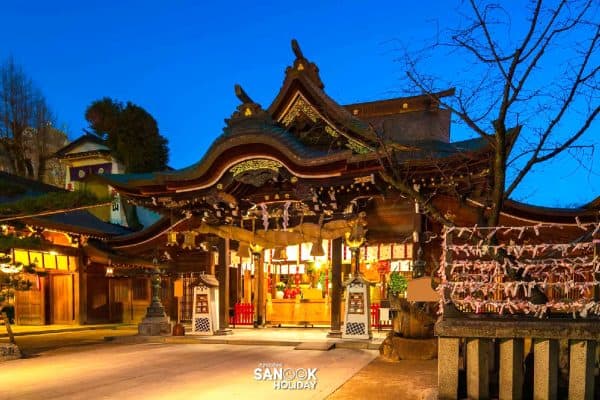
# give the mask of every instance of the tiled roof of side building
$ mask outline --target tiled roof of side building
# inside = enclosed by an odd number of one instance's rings
[[[445,97],[453,95],[455,91],[454,87],[446,90],[429,94],[421,94],[413,96],[407,96],[401,97],[348,104],[341,106],[360,118],[367,118],[377,116],[391,115],[401,113],[434,108],[438,107],[436,100]]]
[[[28,196],[36,196],[51,192],[58,192],[65,191],[65,189],[44,183],[5,172],[0,171],[0,177],[1,185],[6,185],[15,189],[11,190],[6,189],[5,193],[0,192],[0,203],[12,202]]]
[[[434,140],[416,141],[403,143],[414,150],[411,150],[397,153],[399,160],[406,160],[404,161],[417,160],[442,159],[448,157],[464,153],[476,153],[489,147],[489,141],[484,138],[475,138],[473,139],[450,143]]]
[[[134,231],[122,226],[105,222],[101,220],[89,212],[84,210],[77,210],[40,217],[28,218],[25,221],[34,225],[40,225],[44,227],[57,229],[62,231],[66,231],[74,233],[88,234],[106,237],[110,237],[130,234]]]
[[[101,145],[106,146],[106,142],[101,138],[95,135],[89,133],[85,133],[85,134],[76,139],[62,148],[56,151],[54,154],[57,158],[66,155],[70,151],[85,142],[89,142]],[[107,149],[106,151],[111,151]]]

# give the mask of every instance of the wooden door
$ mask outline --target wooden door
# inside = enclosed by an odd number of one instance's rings
[[[114,278],[109,280],[109,318],[110,322],[120,323],[123,322],[129,323],[133,321],[131,295],[131,287],[129,279],[120,279]]]
[[[47,278],[41,277],[39,280],[39,284],[34,285],[30,290],[20,291],[15,291],[15,322],[19,325],[45,325],[44,290],[44,280]],[[37,279],[35,278],[30,278],[30,280]]]
[[[50,304],[50,314],[51,319],[50,323],[55,324],[70,324],[74,323],[74,310],[73,275],[69,274],[56,274],[50,275],[50,294],[49,298]]]
[[[87,274],[87,323],[105,323],[109,322],[108,278],[103,275],[95,274]]]

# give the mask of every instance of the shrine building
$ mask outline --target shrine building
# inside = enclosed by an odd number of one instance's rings
[[[166,309],[174,321],[192,320],[192,289],[201,274],[215,274],[219,284],[219,323],[222,329],[231,324],[329,326],[333,336],[340,333],[343,321],[344,280],[358,273],[373,284],[370,288],[371,302],[376,305],[388,298],[387,283],[392,272],[410,279],[414,276],[433,276],[440,264],[442,224],[425,213],[425,206],[434,205],[445,217],[459,225],[474,225],[485,211],[493,150],[486,137],[456,142],[450,141],[450,111],[441,107],[438,99],[453,94],[453,88],[439,93],[342,105],[327,95],[317,65],[305,57],[296,41],[292,41],[293,63],[286,69],[282,87],[266,109],[259,105],[237,84],[234,92],[241,102],[227,121],[222,133],[197,163],[181,170],[140,174],[100,175],[92,178],[115,189],[128,204],[144,207],[162,214],[162,220],[139,232],[99,241],[89,240],[84,250],[93,265],[112,265],[115,278],[130,275],[136,260],[153,260],[163,273],[161,296],[169,302]],[[596,221],[597,205],[571,210],[550,210],[507,201],[501,222],[515,226],[557,221]],[[399,182],[431,199],[429,204],[419,204],[404,195]],[[237,314],[243,304],[251,308],[250,321]]]

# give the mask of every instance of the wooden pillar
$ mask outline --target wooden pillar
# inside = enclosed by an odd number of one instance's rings
[[[262,259],[262,252],[260,253],[253,254],[254,266],[255,270],[256,290],[255,296],[256,304],[256,312],[255,327],[263,327],[265,322],[265,277],[263,264]]]
[[[219,329],[216,334],[224,335],[233,333],[229,328],[229,291],[230,287],[229,266],[230,262],[229,239],[218,239],[218,271],[217,276],[219,283]]]
[[[252,291],[253,289],[251,271],[246,269],[243,273],[243,302],[247,304],[251,303],[252,301]]]
[[[499,400],[521,400],[523,396],[523,387],[524,371],[523,367],[524,355],[524,343],[523,339],[500,339],[500,360],[499,383]]]
[[[85,259],[81,245],[79,245],[78,250],[78,258],[77,273],[79,282],[78,287],[78,318],[77,322],[81,325],[86,324],[88,321],[87,310],[88,312],[87,301],[87,290],[88,292],[87,283],[88,276],[87,269],[87,265],[85,265]]]
[[[459,361],[459,338],[455,338],[439,337],[438,342],[438,400],[453,400],[457,399],[458,393]]]
[[[534,400],[557,400],[558,369],[558,356],[559,348],[557,340],[549,339],[534,339]]]
[[[240,269],[241,271],[240,265],[236,267],[230,267],[229,270],[230,283],[229,288],[229,304],[231,309],[241,299],[240,286],[241,277],[240,276]]]
[[[596,345],[595,341],[581,340],[572,340],[570,343],[570,352],[569,383],[568,398],[571,400],[590,400],[594,399],[594,379],[595,349]]]
[[[489,347],[491,344],[489,339],[469,338],[467,341],[467,355],[466,359],[467,363],[466,369],[467,383],[467,398],[484,400],[489,399]]]
[[[209,268],[208,274],[215,276],[216,275],[215,260],[212,245],[208,252],[209,258],[208,262]]]
[[[330,332],[328,333],[328,337],[341,337],[341,312],[342,290],[343,292],[342,283],[342,238],[337,238],[332,241],[331,261],[332,263],[332,282],[331,280],[332,289],[330,301],[331,321]]]

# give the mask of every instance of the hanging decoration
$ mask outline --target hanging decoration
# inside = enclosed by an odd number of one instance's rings
[[[167,235],[167,241],[166,245],[169,246],[178,246],[177,235],[178,237],[178,232],[176,231],[169,231]]]
[[[289,208],[291,204],[291,202],[290,201],[286,201],[284,205],[283,217],[283,221],[282,223],[284,232],[285,230],[286,232],[289,225]]]
[[[191,231],[187,231],[183,233],[183,237],[184,239],[182,245],[181,244],[182,249],[194,249],[197,247],[196,244],[196,238],[197,234],[195,232]]]
[[[484,227],[451,227],[444,230],[441,262],[438,274],[442,280],[438,288],[442,305],[452,303],[461,311],[471,313],[525,314],[543,318],[552,313],[566,314],[583,318],[600,314],[600,302],[594,300],[595,289],[600,285],[596,275],[600,272],[600,259],[596,247],[598,240],[595,236],[600,230],[600,223],[582,223],[576,218],[576,224],[543,224],[515,227],[502,226],[490,228]],[[563,239],[569,235],[573,237],[572,241],[566,243]],[[562,241],[552,242],[552,237],[561,237]],[[489,244],[494,236],[497,242]]]

